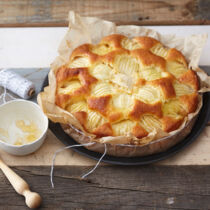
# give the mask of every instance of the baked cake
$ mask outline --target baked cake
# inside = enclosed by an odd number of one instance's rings
[[[130,39],[125,36],[118,34],[114,34],[103,38],[98,45],[88,44],[84,44],[76,48],[72,53],[70,57],[69,62],[57,69],[56,74],[56,90],[55,101],[56,105],[72,114],[82,126],[87,133],[95,135],[95,139],[110,136],[130,136],[129,144],[140,145],[144,143],[142,140],[153,132],[158,132],[169,133],[176,130],[181,126],[188,115],[196,111],[199,101],[198,97],[199,81],[197,77],[196,72],[189,68],[186,60],[181,52],[173,48],[169,49],[153,38],[149,37],[137,37]]]

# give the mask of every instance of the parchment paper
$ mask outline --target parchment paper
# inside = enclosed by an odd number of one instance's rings
[[[71,10],[69,13],[69,28],[59,47],[59,55],[51,65],[51,70],[49,74],[49,86],[45,88],[44,92],[40,93],[38,96],[38,102],[41,107],[50,120],[61,123],[68,126],[63,129],[72,136],[72,131],[80,134],[78,137],[80,143],[87,143],[87,141],[94,141],[102,144],[105,143],[119,145],[119,144],[124,147],[135,147],[135,151],[137,146],[129,145],[130,139],[134,139],[137,137],[131,136],[109,137],[95,138],[95,136],[86,132],[74,116],[68,112],[55,105],[55,98],[56,84],[55,73],[59,67],[67,63],[72,52],[75,48],[82,44],[87,43],[97,44],[103,37],[112,34],[117,33],[125,35],[131,38],[137,36],[150,36],[160,41],[164,45],[170,48],[175,48],[179,50],[183,53],[189,64],[189,68],[191,68],[197,72],[199,77],[201,86],[199,92],[203,92],[210,91],[210,79],[205,72],[198,68],[199,61],[202,50],[207,39],[207,34],[192,35],[187,37],[178,37],[174,34],[164,35],[153,30],[138,26],[128,25],[130,26],[116,26],[115,23],[92,17],[82,17]],[[162,131],[155,131],[145,138],[141,139],[141,142],[145,142],[144,146],[140,145],[137,147],[143,147],[156,142],[160,145],[163,137],[165,143],[170,137],[179,135],[177,142],[189,133],[189,129],[186,129],[190,121],[194,121],[202,105],[202,95],[200,95],[199,105],[195,113],[192,113],[187,116],[179,129],[170,133],[166,133]],[[130,156],[136,155],[132,151]],[[111,150],[116,152],[116,148]],[[86,139],[85,141],[81,141],[81,139]],[[157,138],[159,140],[152,141]],[[97,150],[100,151],[103,147]],[[118,156],[121,156],[120,151]],[[151,150],[151,145],[149,145],[149,146]],[[81,138],[82,136],[86,138]],[[162,146],[163,150],[164,146]]]

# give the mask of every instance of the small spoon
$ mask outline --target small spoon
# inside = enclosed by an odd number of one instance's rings
[[[30,208],[36,208],[40,206],[42,200],[39,194],[35,192],[31,192],[29,188],[29,185],[19,176],[11,169],[0,159],[0,167],[3,172],[13,187],[17,193],[24,196],[25,197],[25,201],[26,205]]]

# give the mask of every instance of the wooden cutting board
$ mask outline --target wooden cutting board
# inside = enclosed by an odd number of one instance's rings
[[[156,163],[158,165],[210,165],[210,125],[209,122],[203,131],[196,141],[182,151],[178,153],[174,156],[163,161]],[[5,151],[0,150],[0,154],[2,158],[8,165],[13,166],[40,166],[51,165],[52,161],[53,155],[57,150],[63,148],[64,146],[53,134],[49,129],[48,131],[47,137],[41,148],[37,151],[29,155],[20,157],[7,154]],[[95,165],[96,161],[83,156],[77,153],[70,149],[68,149],[57,155],[55,165],[85,166]],[[25,69],[11,69],[32,81],[36,84],[36,93],[40,92],[43,82],[49,70],[48,68],[29,68]],[[210,67],[206,66],[201,68],[205,69],[210,75]],[[32,97],[32,101],[36,102],[36,97]],[[3,90],[1,87],[0,94]]]

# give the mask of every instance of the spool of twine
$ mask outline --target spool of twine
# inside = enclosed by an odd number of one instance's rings
[[[29,80],[10,70],[4,69],[0,71],[0,86],[11,91],[13,93],[24,99],[28,99],[32,97],[35,93],[35,85]]]

